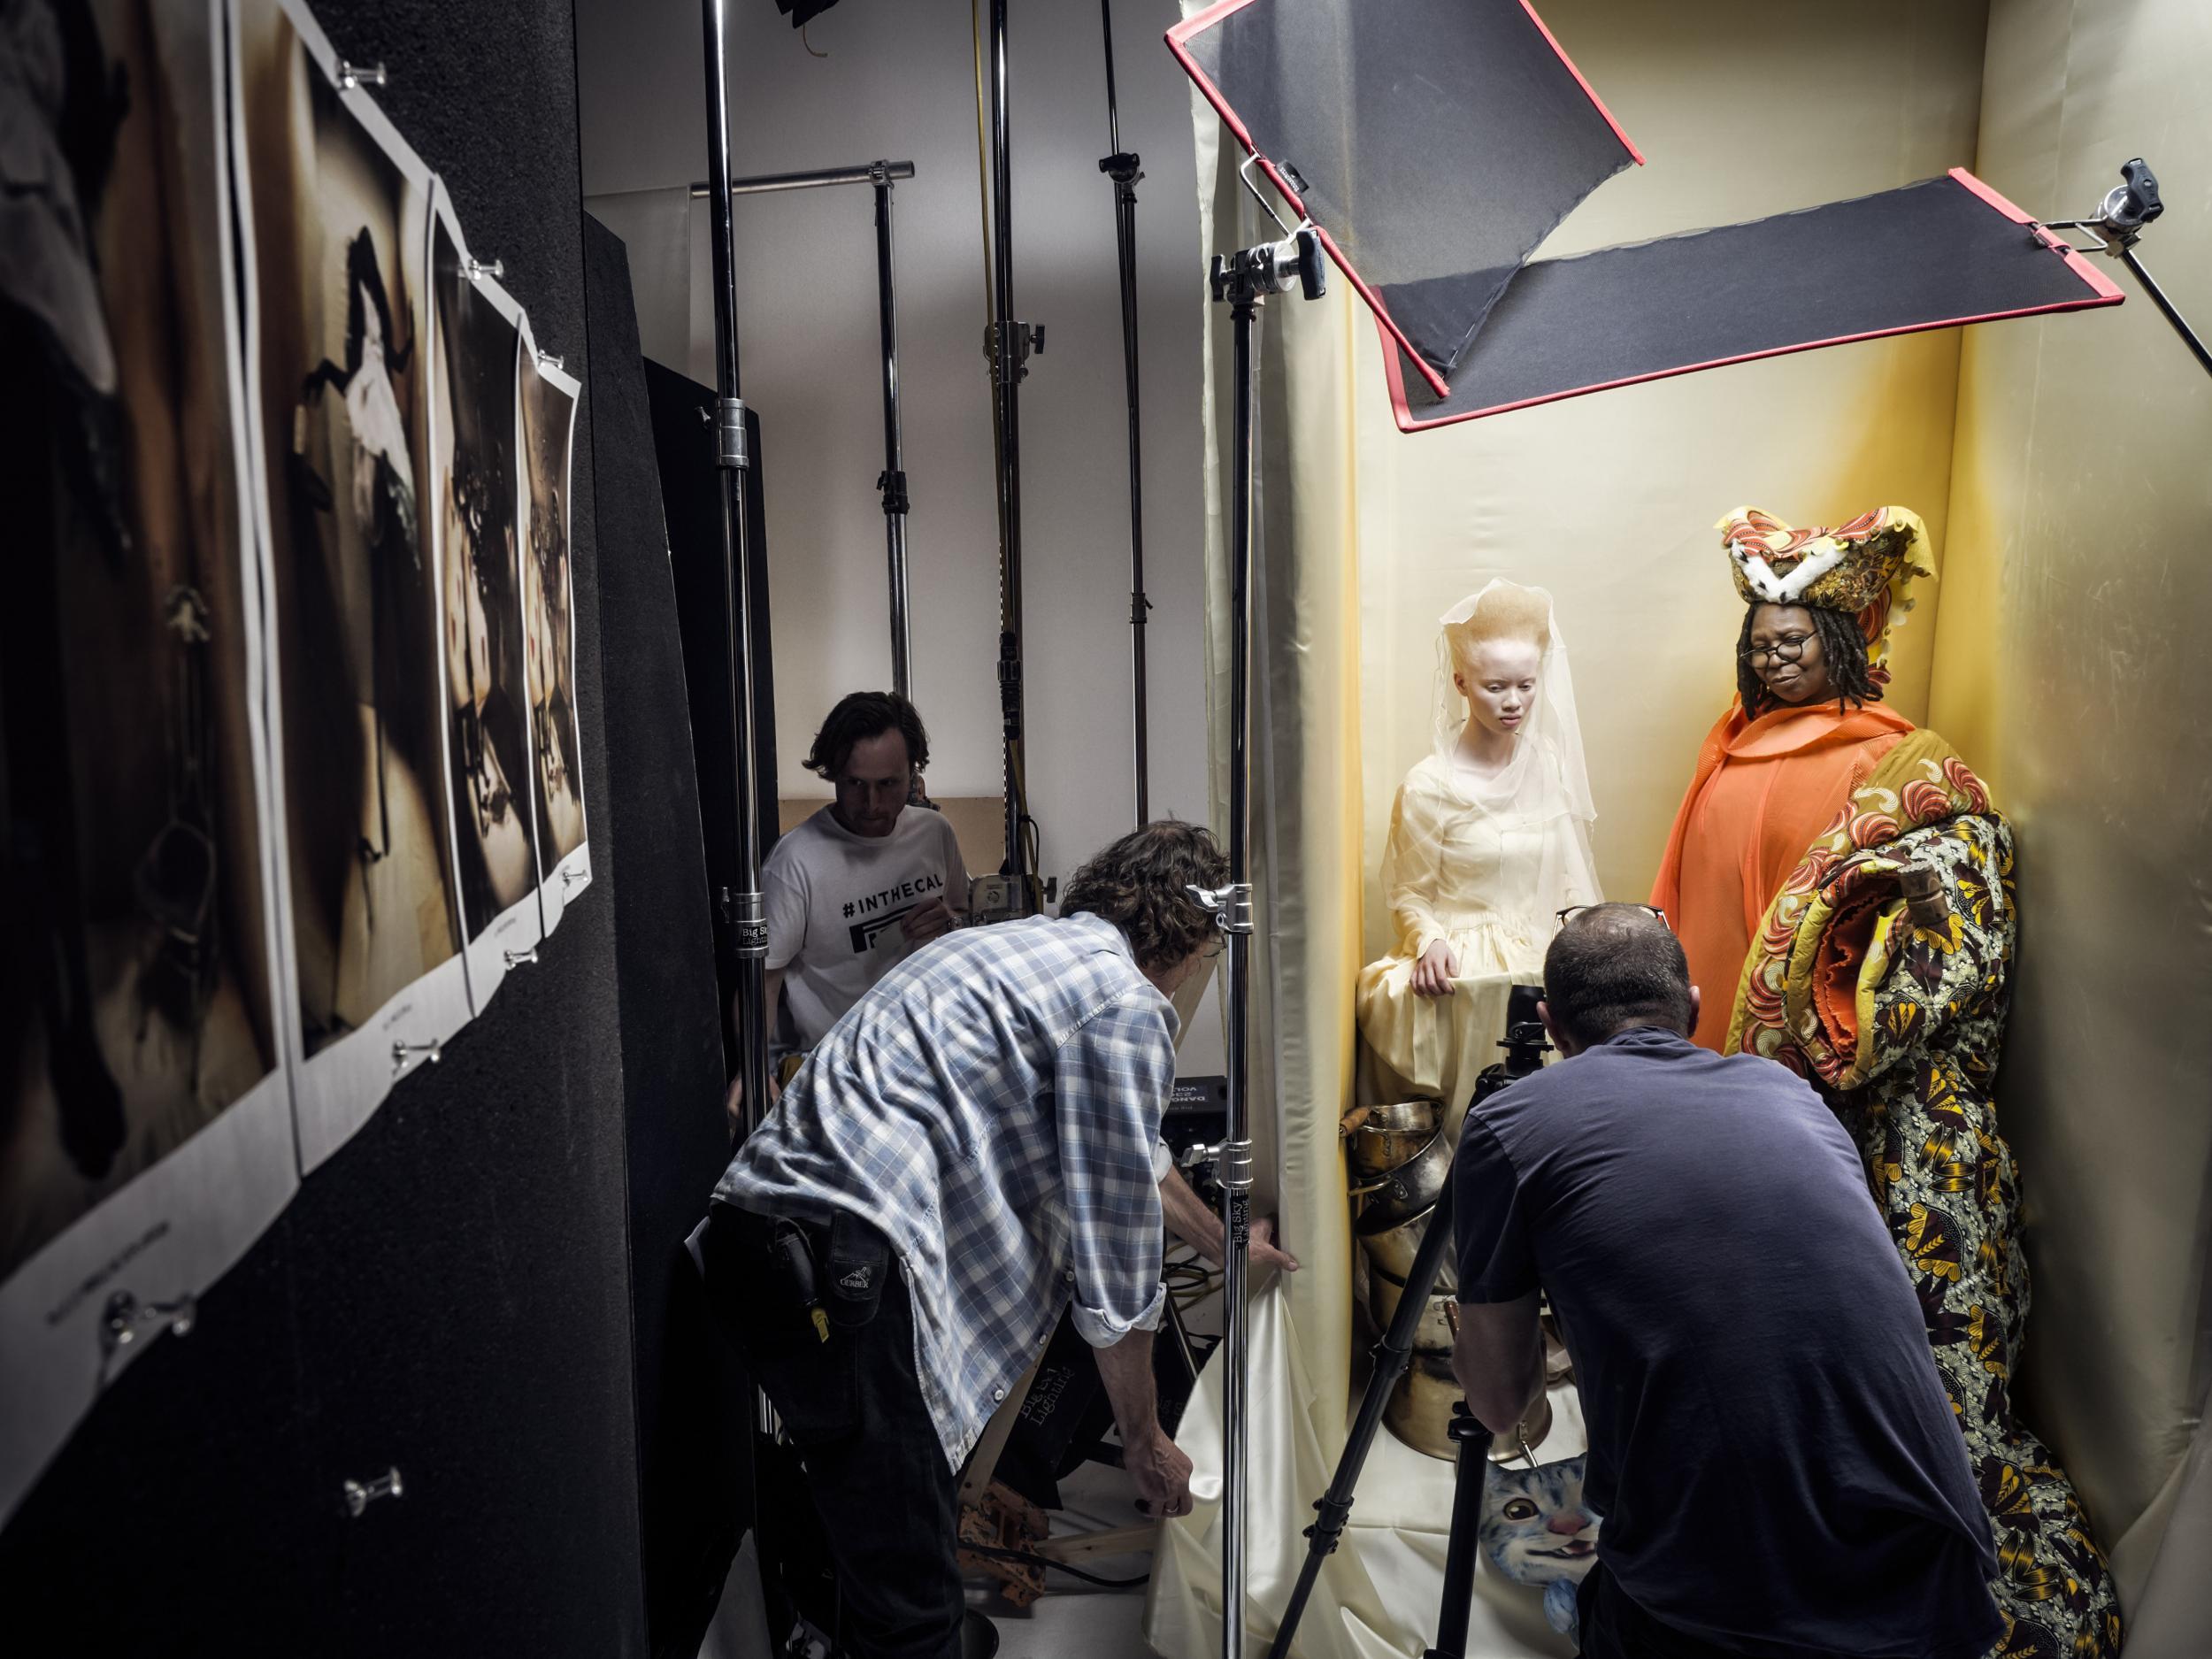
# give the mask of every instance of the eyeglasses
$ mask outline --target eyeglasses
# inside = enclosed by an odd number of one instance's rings
[[[1563,927],[1577,915],[1601,906],[1591,904],[1580,904],[1565,907],[1555,912],[1558,922]],[[1655,918],[1671,932],[1671,923],[1665,911],[1660,907],[1646,903],[1634,903],[1623,906],[1645,911]]]
[[[1766,647],[1755,647],[1739,653],[1740,660],[1755,670],[1770,659],[1794,662],[1799,660],[1805,646],[1814,636],[1808,634],[1796,634],[1781,637]]]
[[[1199,954],[1202,960],[1213,961],[1221,957],[1225,949],[1226,937],[1217,932],[1212,940],[1202,949]]]

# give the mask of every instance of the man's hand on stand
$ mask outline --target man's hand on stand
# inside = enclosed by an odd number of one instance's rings
[[[1217,1267],[1224,1262],[1225,1233],[1220,1216],[1200,1199],[1179,1170],[1171,1170],[1159,1184],[1167,1229]],[[1276,1241],[1276,1222],[1271,1217],[1262,1217],[1250,1224],[1248,1264],[1255,1271],[1273,1270],[1290,1273],[1299,1270],[1300,1263]]]
[[[904,918],[902,926],[904,936],[910,944],[918,946],[940,937],[953,929],[956,917],[943,898],[936,898],[918,906]]]
[[[1276,1241],[1276,1220],[1272,1217],[1263,1217],[1251,1222],[1248,1241],[1248,1264],[1254,1271],[1276,1270],[1286,1272],[1296,1272],[1300,1267],[1300,1263]]]
[[[1194,1463],[1156,1425],[1149,1438],[1137,1446],[1124,1445],[1124,1465],[1137,1487],[1139,1510],[1159,1518],[1188,1515],[1193,1506],[1189,1486]]]
[[[731,1079],[726,1094],[725,1110],[733,1137],[744,1133],[746,1127],[743,1102],[743,1081],[741,1073]],[[783,1088],[772,1067],[767,1078],[767,1092],[771,1106],[780,1100]]]

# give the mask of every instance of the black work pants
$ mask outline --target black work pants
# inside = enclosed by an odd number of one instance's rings
[[[1618,1586],[1601,1561],[1582,1582],[1578,1594],[1578,1639],[1581,1659],[1744,1659],[1739,1650],[1722,1647],[1655,1620]]]
[[[709,1300],[800,1451],[810,1492],[837,1569],[842,1607],[842,1645],[856,1659],[958,1659],[965,1601],[956,1560],[957,1484],[921,1394],[914,1363],[914,1329],[908,1292],[897,1271],[888,1271],[875,1317],[857,1329],[833,1327],[824,1343],[804,1314],[784,1299],[768,1258],[771,1221],[717,1202],[701,1244]],[[815,1233],[816,1257],[827,1269],[826,1229]]]

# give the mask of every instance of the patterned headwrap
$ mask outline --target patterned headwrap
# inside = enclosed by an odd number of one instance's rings
[[[1870,663],[1879,670],[1887,654],[1887,637],[1893,614],[1900,619],[1914,604],[1907,591],[1915,577],[1933,575],[1913,554],[1928,547],[1925,526],[1916,513],[1896,505],[1876,508],[1837,527],[1793,528],[1757,508],[1744,506],[1732,511],[1718,522],[1739,595],[1747,605],[1769,603],[1820,608],[1855,617],[1868,644]]]

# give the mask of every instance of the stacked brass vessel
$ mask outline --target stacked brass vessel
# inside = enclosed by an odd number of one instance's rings
[[[1357,1210],[1356,1231],[1368,1269],[1367,1308],[1377,1332],[1386,1331],[1398,1310],[1418,1247],[1449,1175],[1453,1148],[1444,1131],[1442,1102],[1418,1098],[1358,1109],[1344,1119],[1349,1185]],[[1455,1334],[1456,1267],[1448,1255],[1417,1326],[1412,1362],[1394,1388],[1384,1423],[1401,1440],[1429,1455],[1449,1462],[1456,1455],[1448,1431],[1454,1405],[1461,1394],[1450,1365]]]

